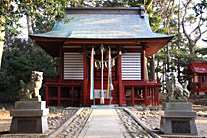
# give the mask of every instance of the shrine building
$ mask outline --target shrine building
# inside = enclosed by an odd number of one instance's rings
[[[104,7],[106,8],[66,8],[67,17],[71,20],[67,23],[57,22],[51,31],[46,33],[29,35],[42,48],[49,54],[54,57],[59,57],[60,61],[59,69],[59,78],[54,79],[46,78],[44,85],[46,88],[46,104],[51,105],[82,106],[88,106],[94,104],[106,104],[131,105],[139,104],[150,105],[159,105],[159,93],[160,83],[156,80],[149,80],[148,78],[145,58],[152,56],[169,42],[173,36],[153,33],[150,27],[148,15],[144,13],[144,7],[118,8]]]
[[[207,93],[207,61],[193,61],[189,64],[188,68],[188,72],[187,73],[189,74],[190,78],[191,93],[193,94],[202,95],[206,95]]]

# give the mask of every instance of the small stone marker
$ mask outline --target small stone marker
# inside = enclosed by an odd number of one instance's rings
[[[41,88],[42,84],[42,78],[43,80],[42,74],[44,73],[36,71],[32,71],[31,77],[29,82],[26,84],[22,81],[20,81],[21,88],[19,92],[20,100],[15,102],[15,109],[11,110],[10,115],[11,116],[13,117],[10,129],[10,133],[44,133],[49,130],[48,129],[47,116],[49,114],[49,110],[50,109],[46,108],[46,101],[41,101],[41,97],[39,94],[39,89]]]
[[[181,134],[188,135],[197,135],[197,130],[195,122],[196,112],[192,110],[192,103],[186,102],[165,102],[167,103],[163,103],[164,110],[162,111],[160,111],[161,120],[160,125],[160,130],[165,134],[172,135],[177,135]]]
[[[188,82],[183,87],[179,82],[177,76],[175,72],[171,72],[167,74],[166,79],[166,86],[168,91],[167,102],[163,103],[162,105],[164,109],[164,110],[159,112],[159,113],[161,117],[160,125],[160,129],[164,134],[173,135],[197,135],[197,130],[195,122],[195,117],[197,116],[196,112],[192,110],[192,103],[188,102],[187,103],[188,96],[189,98],[190,93],[187,89]]]
[[[10,129],[10,133],[44,133],[49,130],[48,129],[47,116],[49,113],[49,109],[45,107],[45,101],[39,101],[41,102],[35,101],[16,101],[15,104],[15,109],[11,111],[10,115],[13,116],[11,125]]]

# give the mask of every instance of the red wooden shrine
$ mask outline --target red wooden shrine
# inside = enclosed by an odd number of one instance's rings
[[[202,92],[206,92],[207,94],[207,61],[192,61],[189,65],[188,69],[188,73],[190,77],[190,83],[191,89],[191,93],[198,94]]]
[[[151,56],[164,46],[171,40],[173,36],[153,33],[150,28],[147,14],[144,14],[144,7],[137,7],[135,8],[66,8],[68,18],[71,19],[69,23],[56,23],[52,31],[41,34],[34,34],[29,36],[42,48],[53,57],[60,57],[60,65],[59,78],[55,79],[51,79],[47,78],[44,85],[46,88],[46,101],[47,105],[56,105],[85,106],[94,104],[92,100],[90,100],[90,59],[91,49],[95,48],[95,57],[96,67],[94,67],[94,91],[97,91],[101,89],[101,73],[100,64],[101,54],[100,49],[101,45],[104,46],[104,60],[107,60],[108,50],[110,46],[114,65],[112,68],[112,83],[114,88],[111,94],[113,99],[112,99],[111,104],[117,104],[121,106],[126,104],[129,105],[141,104],[150,105],[159,105],[159,93],[160,83],[156,80],[149,80],[147,77],[147,71],[145,63],[145,58]],[[103,84],[104,90],[107,90],[107,85],[108,69],[106,64],[103,71]],[[100,98],[95,98],[95,104],[100,104]],[[105,104],[110,104],[109,99],[105,99]]]

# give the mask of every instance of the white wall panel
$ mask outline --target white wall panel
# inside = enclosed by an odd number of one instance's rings
[[[77,52],[64,52],[64,60],[63,67],[64,65],[63,78],[66,79],[81,80],[83,80],[83,55]]]
[[[122,61],[122,80],[141,80],[142,67],[141,60],[141,53],[139,52],[140,53],[136,52],[138,53],[127,53],[123,54],[121,59]]]

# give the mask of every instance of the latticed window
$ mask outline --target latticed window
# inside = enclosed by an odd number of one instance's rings
[[[127,53],[123,54],[121,59],[122,61],[122,80],[141,80],[142,76],[141,69],[142,71],[141,62],[141,52],[130,52],[132,53]]]
[[[83,54],[81,54],[77,52],[64,52],[64,60],[63,69],[64,67],[63,73],[64,79],[82,80],[83,80]]]

